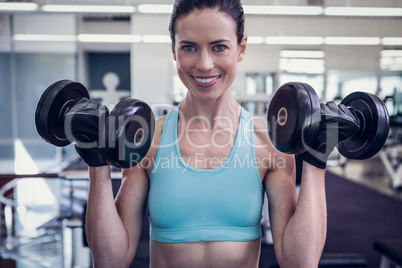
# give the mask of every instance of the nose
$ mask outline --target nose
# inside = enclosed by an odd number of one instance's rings
[[[202,72],[208,72],[208,71],[213,69],[214,68],[214,64],[212,55],[210,55],[209,51],[202,50],[198,59],[197,58],[196,69]]]

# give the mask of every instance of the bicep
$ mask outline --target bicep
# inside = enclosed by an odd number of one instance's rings
[[[115,202],[118,213],[124,225],[127,232],[129,247],[133,247],[131,253],[134,254],[136,250],[141,233],[143,220],[145,212],[149,187],[149,179],[145,170],[139,167],[139,165],[129,169],[123,170],[122,183],[116,198]]]
[[[166,116],[156,122],[155,127],[155,132],[151,146],[149,149],[147,154],[138,165],[128,169],[123,169],[122,180],[122,184],[118,193],[115,201],[119,216],[120,216],[125,226],[129,240],[130,246],[137,243],[141,233],[142,224],[145,213],[150,183],[150,172],[152,169],[151,165],[155,158],[162,134],[162,130]]]
[[[296,209],[297,195],[295,187],[295,165],[294,156],[280,153],[278,155],[278,160],[282,161],[283,165],[278,166],[274,169],[269,171],[265,177],[264,183],[269,202],[269,211],[271,224],[271,228],[275,247],[280,246],[285,229]]]

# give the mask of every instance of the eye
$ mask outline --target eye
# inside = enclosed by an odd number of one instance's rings
[[[190,52],[195,50],[195,47],[191,45],[186,45],[181,48],[186,52]]]
[[[214,50],[220,52],[225,50],[226,48],[226,46],[224,45],[216,45],[214,48]]]

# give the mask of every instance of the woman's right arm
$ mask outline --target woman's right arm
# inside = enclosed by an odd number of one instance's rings
[[[93,256],[95,267],[128,267],[131,263],[135,255],[140,237],[143,218],[145,213],[147,196],[149,188],[149,179],[145,170],[137,166],[130,169],[123,170],[122,184],[115,200],[113,195],[110,170],[110,166],[94,167],[89,167],[89,173],[90,181],[87,210],[86,230],[88,242]]]
[[[155,122],[155,131],[152,144],[147,154],[139,164],[129,169],[123,169],[121,186],[115,200],[114,201],[111,182],[110,166],[96,167],[89,167],[90,183],[87,210],[87,225],[86,229],[88,242],[92,252],[95,268],[101,267],[114,268],[127,267],[131,264],[136,252],[141,233],[143,220],[145,213],[149,188],[151,172],[162,134],[163,127],[166,116]]]

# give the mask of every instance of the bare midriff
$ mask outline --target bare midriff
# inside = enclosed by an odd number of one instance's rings
[[[232,268],[236,267],[253,268],[258,267],[261,245],[260,238],[252,241],[240,242],[229,241],[221,242],[198,242],[176,243],[162,243],[151,240],[150,247],[150,257],[151,261],[150,266],[152,268],[158,268],[173,267],[177,268],[184,267],[193,267],[191,268],[202,267]]]

